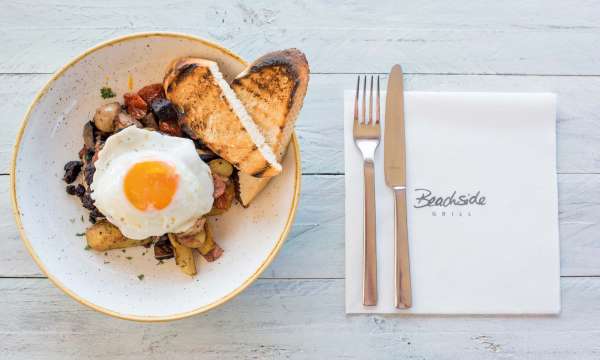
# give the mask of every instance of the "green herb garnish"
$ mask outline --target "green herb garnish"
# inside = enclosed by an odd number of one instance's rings
[[[84,250],[88,251],[92,248],[88,245],[86,245],[84,249]]]
[[[127,256],[126,259],[128,260],[132,260],[132,257],[131,256]]]
[[[102,87],[100,90],[101,95],[103,99],[106,99],[115,97],[116,95],[110,87]]]
[[[140,281],[142,281],[144,278],[144,274],[140,274],[137,276]]]
[[[85,236],[85,232],[81,233],[76,233],[76,236],[80,237]]]

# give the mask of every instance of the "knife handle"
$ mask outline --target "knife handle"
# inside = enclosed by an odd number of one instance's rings
[[[367,159],[364,163],[364,194],[365,198],[364,205],[364,258],[363,281],[363,305],[368,306],[373,306],[377,304],[377,267],[376,244],[376,218],[375,197],[374,174],[374,162]]]
[[[412,298],[409,255],[409,250],[407,224],[406,189],[404,188],[394,189],[395,197],[395,307],[401,309],[410,308],[412,305]]]

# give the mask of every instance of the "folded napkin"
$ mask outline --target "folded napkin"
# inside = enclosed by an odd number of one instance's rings
[[[560,270],[558,224],[556,158],[556,98],[554,94],[512,93],[455,93],[405,92],[408,227],[412,278],[413,308],[400,311],[394,307],[394,193],[385,185],[383,165],[383,131],[375,162],[377,218],[378,306],[365,308],[362,304],[363,222],[363,178],[362,157],[353,140],[352,131],[354,92],[346,90],[344,111],[346,212],[346,313],[482,314],[554,314],[560,311]],[[382,107],[386,103],[382,93]]]

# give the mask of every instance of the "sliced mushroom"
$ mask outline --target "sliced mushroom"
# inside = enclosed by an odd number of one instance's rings
[[[155,259],[160,260],[165,260],[174,257],[174,253],[171,244],[167,235],[162,235],[159,239],[154,245],[154,253]]]
[[[84,125],[83,132],[84,147],[88,149],[93,149],[95,145],[95,141],[94,126],[92,122],[88,122]]]
[[[114,124],[115,120],[121,111],[121,105],[117,102],[107,104],[103,105],[97,109],[93,119],[95,126],[101,131],[106,133],[110,133],[114,131]]]
[[[136,120],[130,115],[124,112],[120,112],[115,120],[115,131],[118,131],[130,126],[135,126],[142,129],[143,125],[137,120]]]

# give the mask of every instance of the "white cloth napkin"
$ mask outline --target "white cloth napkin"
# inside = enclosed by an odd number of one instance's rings
[[[394,309],[394,239],[393,192],[385,185],[383,165],[383,137],[376,154],[376,181],[378,280],[379,299],[377,307],[362,306],[363,220],[363,172],[361,156],[353,141],[352,131],[354,91],[346,91],[344,111],[346,212],[346,313],[484,314],[552,314],[560,312],[560,271],[557,196],[556,151],[556,96],[544,93],[454,93],[406,92],[405,97],[408,219],[413,298],[413,308],[406,310]],[[430,202],[444,202],[450,206],[423,206]],[[469,204],[460,206],[464,194]],[[385,105],[385,92],[381,104]],[[430,200],[435,196],[442,200]]]

